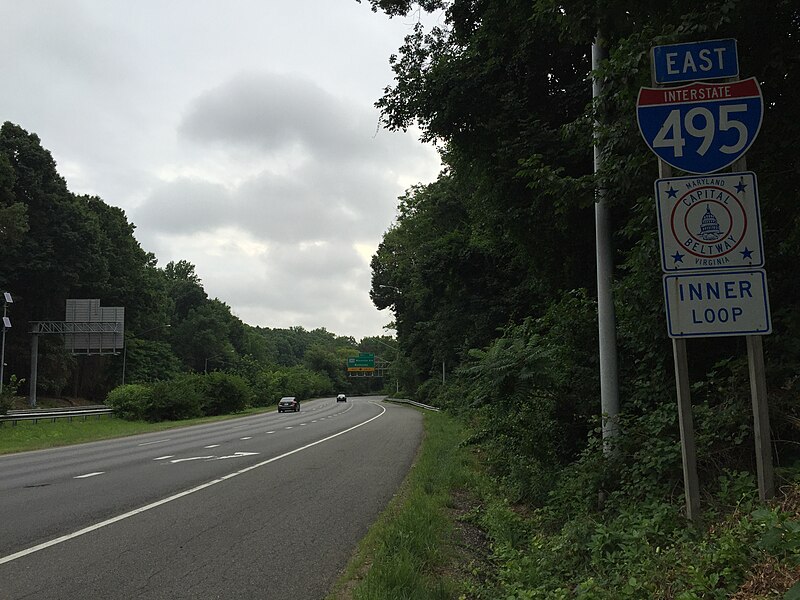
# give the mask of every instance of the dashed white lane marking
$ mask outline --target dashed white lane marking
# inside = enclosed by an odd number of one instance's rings
[[[285,427],[285,429],[291,429],[294,427],[290,426],[286,426],[288,427]]]
[[[80,475],[73,478],[78,479],[80,479],[92,477],[100,475],[104,473],[105,472],[93,472],[88,474]]]
[[[159,457],[153,459],[154,461],[165,460],[171,458],[173,458],[174,455],[168,455]]]
[[[249,437],[243,437],[239,439],[241,440],[247,440],[252,439],[252,436],[247,436]]]
[[[208,445],[204,447],[204,449],[208,449],[215,448],[220,446],[220,444],[211,444],[213,445]]]
[[[306,423],[301,423],[300,426],[304,426],[308,424]]]
[[[174,463],[172,464],[183,462],[199,460],[204,460],[216,458],[213,456],[196,456],[198,457],[194,457],[175,459],[170,461],[170,463]]]
[[[162,443],[169,441],[171,440],[169,439],[164,439],[160,440],[148,442],[138,444],[138,446],[145,446]]]
[[[208,482],[128,512],[65,535],[12,554],[0,558],[0,565],[10,562],[37,552],[60,544],[153,509],[220,483],[229,479],[272,463],[357,429],[381,417],[386,412],[386,408],[376,404],[383,411],[379,414],[356,425],[342,431],[274,457],[244,468]]]
[[[265,433],[269,434],[273,434],[276,432],[274,431],[268,431]]]

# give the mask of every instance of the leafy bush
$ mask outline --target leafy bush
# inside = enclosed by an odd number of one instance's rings
[[[222,372],[213,372],[204,376],[203,387],[204,401],[202,409],[205,415],[219,415],[239,412],[245,409],[250,403],[253,394],[251,389],[242,377]]]
[[[0,393],[0,415],[4,415],[12,408],[14,398],[17,394],[19,386],[25,381],[24,379],[18,380],[16,375],[11,375],[8,383],[3,386],[2,393]]]
[[[152,389],[152,395],[145,412],[145,418],[150,421],[179,420],[203,416],[203,408],[205,401],[203,390],[203,375],[191,374],[193,375],[185,375],[173,380],[156,383]]]
[[[541,318],[525,320],[521,325],[510,327],[484,351],[471,351],[471,362],[456,371],[455,378],[463,378],[469,390],[462,405],[464,412],[474,419],[491,465],[504,482],[508,484],[517,500],[541,502],[552,486],[556,472],[579,456],[598,412],[596,340],[596,307],[583,291],[566,292]],[[431,392],[424,383],[417,393]]]
[[[139,384],[127,384],[116,387],[109,393],[105,403],[114,410],[117,417],[127,420],[141,420],[145,419],[146,412],[151,402],[152,394],[151,388],[145,385]]]

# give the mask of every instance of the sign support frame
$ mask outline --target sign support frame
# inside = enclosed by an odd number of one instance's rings
[[[744,335],[747,346],[755,444],[756,464],[760,500],[764,501],[774,497],[774,473],[772,458],[768,403],[763,348],[763,343],[759,335]],[[688,373],[688,358],[685,338],[672,338],[678,410],[687,516],[690,521],[697,522],[700,516],[699,499],[699,484],[696,462],[696,447],[692,414],[691,394]],[[673,174],[672,165],[658,157],[659,178],[670,178]],[[747,171],[746,153],[740,156],[730,165],[734,172]],[[651,81],[655,87],[665,87],[656,81],[655,74],[651,69]],[[739,81],[739,75],[729,78],[728,81]]]

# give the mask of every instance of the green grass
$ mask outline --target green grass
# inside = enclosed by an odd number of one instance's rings
[[[369,531],[328,600],[351,598],[355,600],[444,600],[456,597],[459,584],[448,576],[446,567],[451,561],[452,522],[450,512],[453,491],[466,486],[471,475],[470,456],[461,444],[464,436],[460,424],[442,413],[425,413],[426,435],[416,462],[401,489],[382,516]]]
[[[159,431],[224,420],[261,413],[275,408],[265,408],[249,409],[240,413],[215,417],[208,417],[179,421],[169,421],[154,423],[139,421],[127,421],[115,418],[103,417],[89,417],[85,422],[81,419],[58,419],[54,422],[50,421],[21,421],[14,425],[9,422],[1,422],[0,427],[0,455],[18,452],[43,449]]]

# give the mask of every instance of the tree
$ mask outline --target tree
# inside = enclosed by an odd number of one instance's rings
[[[167,284],[167,291],[174,304],[174,312],[172,318],[173,325],[177,325],[181,321],[186,318],[191,310],[202,306],[208,297],[198,276],[195,272],[195,266],[184,260],[176,262],[172,261],[167,264],[163,271]]]

